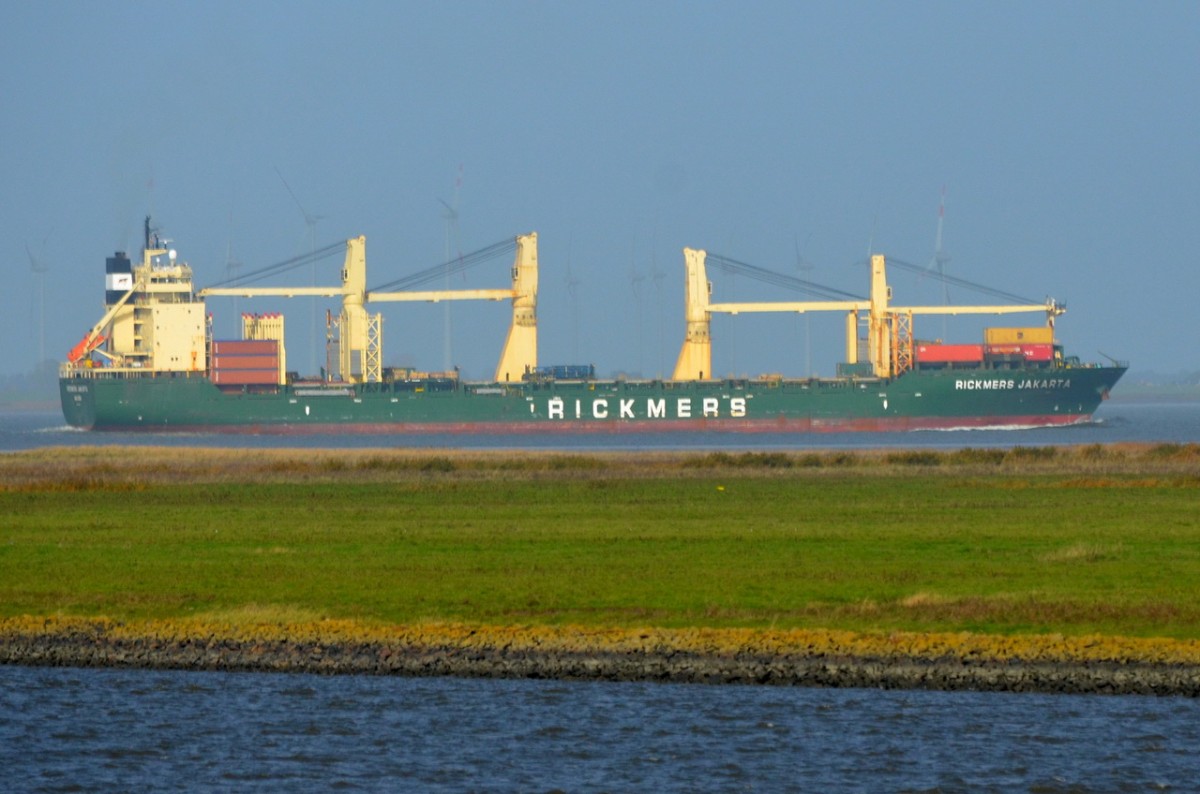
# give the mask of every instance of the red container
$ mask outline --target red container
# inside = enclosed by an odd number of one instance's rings
[[[1023,344],[1022,349],[1024,357],[1027,361],[1038,361],[1036,362],[1051,361],[1053,358],[1053,344]]]
[[[252,370],[256,369],[263,370],[272,369],[278,371],[279,363],[278,357],[274,355],[239,355],[221,354],[214,357],[212,367],[216,370]]]
[[[1053,359],[1053,344],[995,344],[986,346],[986,353],[990,356],[999,356],[1018,357],[1027,361],[1036,362],[1049,361]]]
[[[272,370],[213,370],[211,377],[213,383],[219,385],[274,385],[279,383],[279,374],[278,369]]]
[[[917,348],[917,361],[923,363],[972,363],[983,362],[983,345],[960,344],[956,345],[936,344],[919,344]]]
[[[279,344],[277,340],[222,340],[212,342],[213,356],[226,355],[278,355],[278,348]]]

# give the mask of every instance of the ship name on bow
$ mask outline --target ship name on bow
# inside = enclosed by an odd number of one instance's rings
[[[961,379],[955,380],[955,390],[966,390],[970,391],[983,390],[1055,389],[1070,389],[1070,379],[1062,378],[1036,379],[1001,379]]]

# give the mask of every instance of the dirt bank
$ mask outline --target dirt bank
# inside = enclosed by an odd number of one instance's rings
[[[287,626],[151,621],[135,623],[61,618],[17,618],[0,621],[0,663],[61,666],[427,676],[445,676],[919,689],[1200,696],[1200,650],[1195,642],[1114,638],[988,637],[977,635],[860,634],[811,631],[769,632],[728,629],[665,630],[589,629],[566,627],[477,627],[442,624],[406,627],[367,627],[339,621]]]

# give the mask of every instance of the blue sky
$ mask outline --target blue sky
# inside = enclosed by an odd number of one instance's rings
[[[531,230],[540,238],[540,357],[544,363],[594,363],[600,373],[670,374],[683,333],[683,247],[690,246],[795,275],[799,247],[810,280],[865,295],[868,249],[922,265],[933,258],[939,196],[946,189],[944,244],[951,274],[1039,300],[1052,296],[1069,304],[1057,332],[1070,351],[1092,360],[1102,351],[1146,372],[1200,369],[1200,337],[1192,314],[1200,283],[1191,238],[1200,222],[1200,4],[1189,2],[824,3],[306,2],[5,2],[0,41],[0,171],[4,194],[0,241],[9,286],[0,295],[0,372],[33,369],[42,345],[37,265],[45,267],[45,356],[57,361],[102,314],[104,258],[117,249],[138,251],[142,217],[150,211],[204,286],[225,278],[230,257],[249,269],[282,261],[310,246],[303,211],[316,217],[316,245],[365,234],[370,284],[386,282],[442,262],[447,244],[444,211],[461,173],[458,249],[466,253]],[[713,324],[716,374],[831,373],[842,349],[840,315],[718,317]],[[383,304],[386,365],[443,366],[445,316],[441,306]],[[451,360],[474,378],[491,374],[511,315],[506,305],[456,303],[451,312]],[[316,359],[307,300],[237,304],[237,310],[285,311],[291,369],[307,370]],[[789,300],[802,296],[713,271],[714,300]],[[895,271],[890,278],[897,303],[936,303],[942,294],[934,281]],[[509,261],[498,261],[455,280],[456,287],[507,286]],[[946,324],[953,341],[978,342],[982,325],[1020,321],[963,319]],[[233,336],[234,303],[212,301],[217,336]],[[918,337],[941,337],[941,318],[917,318]],[[317,281],[335,284],[340,260],[321,265]],[[955,303],[989,302],[986,297],[952,289]]]

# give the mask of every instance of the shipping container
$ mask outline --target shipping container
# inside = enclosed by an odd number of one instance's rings
[[[540,377],[569,380],[593,379],[595,375],[594,365],[588,364],[572,364],[568,365],[547,365],[538,367],[536,373]]]
[[[1054,345],[1049,343],[1027,344],[1022,346],[1022,351],[1026,361],[1047,362],[1052,361],[1054,357]]]
[[[977,363],[983,360],[983,345],[957,344],[919,344],[917,348],[917,359],[918,363],[936,364],[959,363]]]
[[[216,370],[236,370],[271,369],[277,372],[279,368],[279,358],[275,355],[242,355],[221,354],[214,356],[212,368]]]
[[[214,356],[225,355],[278,355],[279,349],[279,342],[275,340],[213,340],[212,345]]]
[[[986,355],[993,357],[1007,357],[1019,359],[1024,361],[1037,362],[1051,361],[1053,357],[1053,344],[992,344],[985,346]]]
[[[214,370],[211,374],[211,381],[218,385],[277,385],[280,379],[278,369],[272,370]]]
[[[985,328],[984,343],[988,345],[1027,344],[1053,344],[1053,329],[1046,326],[1039,327],[991,328]]]
[[[838,362],[836,370],[838,377],[870,377],[874,375],[873,365],[869,362],[857,362],[853,363],[843,362]]]

